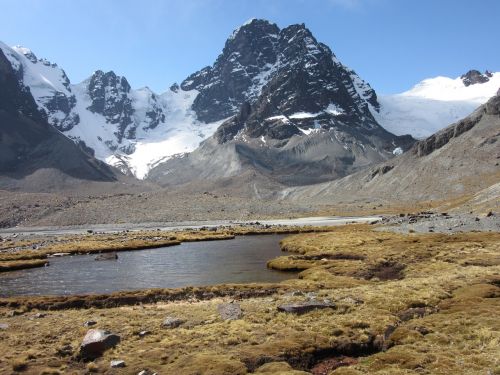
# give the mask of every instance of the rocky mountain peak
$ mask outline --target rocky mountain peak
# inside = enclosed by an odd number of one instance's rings
[[[488,82],[492,75],[487,69],[484,74],[477,70],[469,70],[468,72],[461,76],[461,78],[465,86],[467,87],[471,85],[484,83]]]
[[[91,100],[91,104],[87,107],[91,111],[103,115],[108,123],[119,125],[116,133],[119,144],[125,135],[125,129],[133,122],[132,117],[133,113],[132,102],[128,95],[131,89],[129,84],[125,77],[117,76],[113,71],[105,72],[98,70],[89,78],[87,88],[88,94]]]

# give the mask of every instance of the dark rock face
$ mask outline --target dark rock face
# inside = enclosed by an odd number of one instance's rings
[[[39,169],[44,169],[48,168],[57,169],[66,174],[81,179],[105,181],[112,181],[116,179],[114,173],[104,164],[97,161],[47,123],[47,115],[40,111],[29,89],[21,84],[18,76],[19,72],[14,70],[4,54],[0,49],[0,173],[18,179]]]
[[[338,61],[327,46],[318,42],[304,24],[290,26],[282,30],[265,20],[253,20],[234,32],[227,42],[222,53],[212,67],[207,67],[187,78],[180,86],[186,90],[195,89],[201,91],[194,103],[193,107],[200,120],[209,122],[222,119],[237,113],[245,102],[250,103],[258,115],[256,121],[275,115],[291,115],[297,112],[317,113],[325,109],[332,103],[336,103],[336,110],[343,113],[345,118],[362,118],[368,127],[375,122],[368,108],[368,103],[378,110],[379,105],[374,90],[356,77],[355,73],[344,66]]]
[[[88,93],[93,103],[87,108],[95,113],[103,114],[107,121],[112,124],[119,124],[117,137],[120,143],[123,137],[131,138],[135,135],[133,130],[128,132],[128,134],[124,134],[128,126],[133,122],[132,117],[133,111],[131,99],[127,96],[131,88],[127,80],[123,77],[118,76],[112,71],[105,73],[102,71],[98,70],[91,77],[88,84]]]
[[[13,114],[17,113],[21,113],[27,117],[34,121],[46,121],[46,115],[40,112],[32,96],[29,88],[20,84],[19,81],[22,76],[22,66],[17,73],[13,70],[10,63],[2,51],[0,49],[0,110]]]
[[[244,101],[253,101],[258,94],[261,76],[272,69],[277,60],[276,45],[278,37],[279,29],[276,25],[263,20],[253,20],[248,24],[243,26],[234,33],[227,41],[222,53],[212,67],[207,67],[193,74],[181,83],[181,88],[185,90],[195,89],[201,91],[193,103],[193,108],[201,121],[210,122],[226,118],[236,113]]]
[[[44,103],[49,115],[60,111],[65,114],[65,118],[61,119],[54,117],[51,124],[61,131],[66,131],[72,129],[76,125],[80,123],[80,118],[78,114],[72,111],[76,104],[76,99],[74,95],[68,96],[60,92],[55,92],[53,96],[47,98]]]
[[[471,85],[484,83],[489,81],[489,78],[493,75],[488,71],[487,71],[483,74],[477,70],[470,70],[465,74],[461,76],[461,78],[465,86],[467,87]]]
[[[119,336],[108,331],[97,329],[92,329],[87,332],[84,338],[80,347],[80,356],[85,359],[94,359],[100,356],[107,350],[116,346],[120,341],[120,336]]]

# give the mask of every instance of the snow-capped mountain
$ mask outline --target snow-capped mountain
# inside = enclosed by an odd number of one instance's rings
[[[454,79],[446,77],[438,77],[424,80],[409,90],[400,94],[384,96],[379,96],[380,112],[373,112],[375,118],[381,125],[391,132],[398,135],[410,134],[418,138],[424,138],[453,123],[465,117],[471,113],[479,106],[487,102],[500,88],[500,73],[491,73],[487,71],[483,74],[476,70],[472,70],[459,77]]]
[[[131,88],[125,77],[118,76],[113,72],[96,71],[86,80],[76,85],[72,84],[63,69],[45,59],[40,59],[29,49],[17,46],[11,48],[0,42],[0,48],[5,54],[22,85],[30,90],[40,111],[45,114],[49,122],[65,135],[89,150],[99,159],[141,178],[145,177],[151,167],[160,161],[175,155],[194,150],[202,140],[213,134],[220,122],[206,123],[198,121],[191,106],[198,93],[194,90],[182,90],[174,87],[162,95],[157,95],[147,87],[135,90]]]
[[[353,71],[344,66],[326,45],[317,41],[303,23],[281,29],[265,20],[251,20],[236,30],[227,41],[223,50],[214,64],[192,75],[181,84],[181,88],[198,90],[199,94],[193,102],[193,109],[199,118],[214,121],[232,115],[217,131],[194,152],[181,158],[172,159],[150,171],[150,178],[162,184],[179,184],[199,179],[214,180],[234,177],[252,169],[280,183],[291,184],[306,184],[340,177],[364,166],[391,158],[413,144],[412,137],[398,137],[388,132],[378,124],[372,114],[379,106],[374,90]]]

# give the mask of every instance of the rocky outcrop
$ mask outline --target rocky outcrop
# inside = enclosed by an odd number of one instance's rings
[[[477,70],[469,70],[468,72],[460,77],[462,80],[465,86],[471,86],[469,85],[479,84],[483,83],[488,82],[492,75],[489,71],[487,71],[483,74]]]
[[[124,134],[128,126],[133,122],[132,117],[133,111],[132,106],[132,102],[128,95],[131,89],[129,84],[125,77],[118,76],[112,71],[105,73],[99,69],[91,77],[88,81],[87,90],[91,103],[88,109],[94,113],[102,114],[110,124],[118,124],[118,130],[117,135],[119,144],[124,136],[133,137],[133,129],[129,130],[128,134]]]
[[[489,100],[486,104],[478,109],[475,113],[453,125],[446,128],[436,133],[424,140],[417,142],[410,151],[420,157],[425,156],[446,145],[453,139],[472,129],[482,118],[483,114],[496,115],[500,114],[500,96],[495,96]]]

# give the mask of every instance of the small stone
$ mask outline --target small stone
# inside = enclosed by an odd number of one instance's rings
[[[97,324],[97,322],[93,320],[90,320],[83,323],[84,327],[89,327],[93,326]]]
[[[178,327],[186,321],[184,320],[173,317],[166,317],[162,324],[162,327],[167,328],[173,329]]]
[[[236,303],[227,303],[223,304],[219,304],[217,307],[219,314],[223,320],[237,320],[241,318],[243,314],[240,305]]]
[[[0,330],[5,330],[9,328],[9,325],[5,323],[0,323]]]
[[[147,370],[143,370],[141,371],[136,375],[157,375],[157,373],[146,369]]]
[[[122,368],[126,367],[126,365],[125,361],[121,360],[112,360],[110,363],[110,367],[113,368]]]
[[[138,334],[138,336],[142,338],[151,333],[150,331],[144,330],[145,331],[140,331]]]
[[[32,317],[35,319],[40,319],[46,317],[46,314],[44,313],[37,313]]]
[[[104,330],[98,329],[90,329],[85,336],[82,343],[80,347],[80,353],[83,358],[89,359],[93,359],[99,357],[102,353],[108,349],[115,347],[120,341],[120,336]]]

